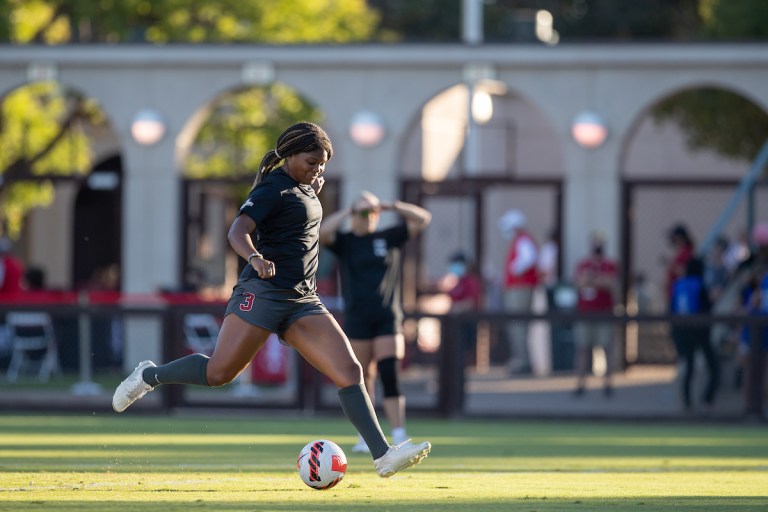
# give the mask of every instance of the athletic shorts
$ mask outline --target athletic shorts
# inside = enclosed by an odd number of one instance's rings
[[[245,281],[238,282],[234,288],[226,309],[226,314],[234,314],[248,323],[268,330],[281,336],[298,319],[305,316],[329,313],[316,294],[303,295],[295,290],[277,289],[273,287],[267,282],[257,279],[250,279]]]
[[[381,336],[390,336],[402,333],[402,316],[391,312],[378,315],[355,314],[353,313],[345,314],[344,323],[344,330],[348,338],[359,340],[371,340],[376,337]]]

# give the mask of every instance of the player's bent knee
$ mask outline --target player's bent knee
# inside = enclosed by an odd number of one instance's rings
[[[355,361],[351,361],[347,364],[339,367],[335,373],[334,383],[340,388],[348,387],[352,385],[361,384],[363,381],[363,371],[361,365]]]
[[[218,387],[231,383],[237,376],[237,372],[234,372],[227,369],[218,369],[212,368],[209,364],[206,374],[207,384],[212,387]]]

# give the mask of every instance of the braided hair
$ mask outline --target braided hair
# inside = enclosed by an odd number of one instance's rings
[[[253,188],[259,183],[283,160],[287,157],[295,154],[315,151],[322,148],[327,152],[329,161],[333,154],[333,149],[330,139],[325,131],[319,126],[310,122],[299,122],[288,128],[278,137],[275,149],[266,153],[260,162]]]

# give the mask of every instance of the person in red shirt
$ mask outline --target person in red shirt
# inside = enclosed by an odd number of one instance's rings
[[[448,294],[451,299],[451,312],[457,313],[472,312],[476,312],[481,309],[482,291],[482,280],[477,271],[473,263],[462,253],[456,253],[451,258],[449,264],[449,272],[455,277],[455,281],[448,292]]]
[[[604,238],[598,234],[592,237],[590,255],[577,264],[574,275],[574,280],[578,293],[577,312],[583,317],[597,313],[611,313],[614,306],[614,298],[618,282],[618,267],[616,262],[606,257],[604,253]],[[600,346],[604,352],[606,361],[606,370],[604,379],[604,393],[608,396],[612,395],[611,378],[614,338],[614,326],[612,322],[590,321],[582,321],[574,324],[575,366],[577,381],[575,395],[579,396],[584,393],[591,353],[594,346]]]
[[[451,313],[457,314],[478,312],[482,309],[483,295],[483,287],[482,278],[472,260],[462,252],[457,252],[450,258],[449,263],[448,275],[444,278],[444,282],[447,286],[447,293],[451,300]],[[466,364],[475,364],[474,352],[476,353],[478,325],[476,319],[465,319],[460,321],[459,336],[466,358]]]
[[[510,240],[509,250],[503,271],[504,287],[504,303],[506,311],[513,314],[529,314],[531,310],[534,290],[538,283],[538,273],[537,269],[538,255],[538,247],[533,238],[526,229],[527,219],[521,211],[513,209],[506,212],[498,221],[498,227],[504,237]],[[511,356],[509,363],[509,373],[528,373],[531,369],[528,347],[528,322],[523,320],[514,320],[508,323],[507,333]]]

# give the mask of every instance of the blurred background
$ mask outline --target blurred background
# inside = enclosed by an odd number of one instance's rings
[[[403,298],[407,316],[406,394],[413,411],[442,415],[571,416],[720,419],[763,418],[766,413],[764,329],[768,303],[745,298],[745,289],[768,294],[761,223],[768,222],[768,192],[765,175],[768,147],[768,4],[761,0],[286,0],[278,1],[8,0],[0,4],[0,314],[0,405],[17,408],[107,408],[114,384],[141,359],[167,360],[190,351],[211,352],[226,300],[244,263],[229,247],[225,234],[253,181],[259,161],[285,127],[301,119],[321,123],[336,148],[321,197],[326,215],[349,204],[364,188],[387,200],[401,199],[427,208],[435,219],[421,237],[409,243],[404,260]],[[275,340],[260,353],[249,371],[225,391],[168,389],[138,405],[150,408],[193,406],[262,407],[312,410],[337,408],[334,388]],[[717,356],[719,382],[715,401],[686,407],[680,395],[684,353],[672,334],[681,312],[671,307],[671,269],[681,250],[670,235],[680,227],[687,234],[689,254],[706,260],[715,310],[691,312],[711,328],[707,343]],[[574,322],[579,320],[577,268],[591,253],[596,236],[616,268],[612,302],[600,318],[615,327],[609,352],[590,345],[586,395],[576,393]],[[496,222],[512,208],[523,213],[543,261],[531,311],[511,312],[504,307],[504,272],[511,244]],[[482,285],[471,309],[459,308],[452,291],[463,276],[452,271],[451,256],[461,252]],[[331,310],[340,311],[340,292],[333,256],[323,252],[317,288]],[[512,323],[526,321],[530,361],[523,371],[510,371]],[[694,390],[705,388],[706,365],[694,356]],[[611,372],[611,394],[602,385]]]

